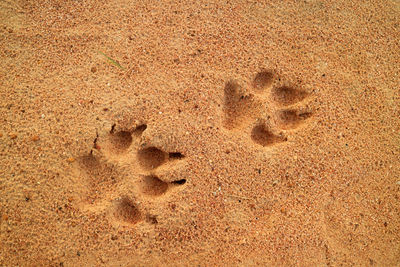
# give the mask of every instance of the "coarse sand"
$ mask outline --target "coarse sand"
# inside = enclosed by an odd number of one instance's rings
[[[324,1],[185,1],[69,0],[63,1],[1,0],[0,5],[0,266],[400,266],[400,2],[396,0],[358,1],[354,0]]]

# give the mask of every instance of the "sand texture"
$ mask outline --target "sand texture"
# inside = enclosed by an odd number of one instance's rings
[[[357,1],[186,1],[68,0],[64,1],[0,0],[0,266],[400,266],[400,2],[396,0]]]

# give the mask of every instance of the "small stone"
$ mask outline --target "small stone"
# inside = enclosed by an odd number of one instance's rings
[[[9,136],[11,139],[16,139],[17,138],[17,134],[13,133],[10,133]]]
[[[33,135],[35,136],[32,136],[31,140],[35,142],[39,141],[40,139],[41,138],[37,135]]]
[[[0,137],[4,136],[2,135],[4,134],[0,133]]]
[[[71,157],[66,160],[71,163],[75,161],[75,158],[73,157]]]

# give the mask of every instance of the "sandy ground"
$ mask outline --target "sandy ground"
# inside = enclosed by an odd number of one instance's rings
[[[400,262],[400,24],[400,1],[264,1],[192,1],[27,1],[0,0],[1,69],[0,132],[0,266],[355,266],[399,266]]]

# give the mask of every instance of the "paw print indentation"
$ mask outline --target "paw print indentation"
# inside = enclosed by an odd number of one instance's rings
[[[151,222],[157,221],[155,215],[148,214],[149,205],[156,202],[159,197],[166,196],[174,188],[182,186],[186,183],[186,179],[170,177],[163,172],[170,169],[178,168],[177,161],[184,161],[185,156],[180,152],[173,151],[169,152],[148,143],[148,138],[144,141],[143,136],[148,126],[143,124],[130,129],[124,129],[116,130],[116,125],[112,126],[111,130],[95,137],[93,148],[88,155],[80,157],[77,166],[77,170],[87,183],[87,191],[83,198],[82,205],[83,209],[93,212],[98,215],[103,214],[107,216],[112,224],[119,226],[131,226],[143,221],[150,221],[146,218],[151,218]]]
[[[167,156],[167,153],[155,147],[150,147],[143,149],[139,150],[137,154],[137,158],[141,167],[146,170],[151,170],[156,168],[163,164],[166,160]]]
[[[142,220],[142,215],[138,208],[133,201],[129,197],[125,196],[124,196],[114,202],[112,206],[112,214],[114,218],[119,220],[128,224],[135,224]]]
[[[288,141],[287,134],[288,131],[295,130],[312,117],[312,112],[307,108],[301,108],[302,104],[309,95],[305,90],[299,89],[294,86],[282,84],[281,79],[277,79],[277,75],[271,71],[261,71],[255,75],[254,79],[246,88],[242,86],[237,82],[233,80],[228,81],[225,85],[224,92],[224,118],[223,125],[225,129],[247,135],[251,141],[264,147],[267,147]]]

